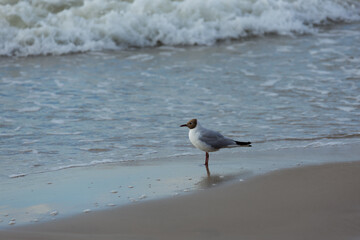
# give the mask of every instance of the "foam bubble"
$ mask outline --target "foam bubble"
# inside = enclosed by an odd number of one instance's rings
[[[18,173],[20,174],[13,174],[9,175],[9,178],[17,178],[24,177],[28,174],[22,173]]]
[[[36,112],[40,110],[42,108],[35,106],[33,107],[27,107],[19,109],[18,108],[18,112],[22,113],[25,112]]]
[[[64,124],[65,122],[65,120],[61,119],[53,119],[52,118],[51,123],[58,124]]]
[[[337,109],[347,112],[351,112],[357,109],[353,107],[344,106],[340,106],[336,108],[339,108]]]
[[[146,61],[152,60],[154,57],[148,54],[136,54],[138,55],[133,55],[127,58],[127,59],[131,60]]]
[[[265,82],[261,84],[260,85],[260,86],[267,87],[273,87],[278,81],[279,83],[279,79],[271,79],[269,80],[268,80]]]
[[[142,200],[147,198],[147,195],[144,194],[140,196],[139,199]]]
[[[49,213],[51,214],[49,215],[54,216],[56,216],[60,213],[56,210],[53,211]]]
[[[9,221],[8,225],[15,225],[16,224],[16,220],[14,219],[13,219]]]

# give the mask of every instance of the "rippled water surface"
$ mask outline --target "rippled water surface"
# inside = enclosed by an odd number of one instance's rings
[[[0,179],[56,170],[70,167],[91,165],[106,162],[141,160],[187,154],[203,154],[191,146],[187,138],[187,131],[179,126],[192,118],[198,118],[203,126],[221,131],[224,135],[237,139],[255,142],[252,151],[288,147],[301,147],[360,142],[360,23],[337,24],[321,28],[317,34],[293,36],[266,36],[221,43],[211,46],[173,47],[169,46],[111,51],[91,52],[83,54],[19,58],[15,57],[4,57],[0,59]]]

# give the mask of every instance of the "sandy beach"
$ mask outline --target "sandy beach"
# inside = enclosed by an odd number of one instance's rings
[[[1,1],[0,6],[0,143],[0,240],[113,240],[117,239],[142,240],[182,239],[307,240],[360,240],[360,68],[360,0],[276,1],[249,0],[237,1],[179,1],[175,0],[141,1],[92,0],[42,1]],[[210,153],[209,168],[204,168],[205,154],[190,143],[188,130],[178,127],[195,117],[203,126],[236,141],[253,143],[251,148],[232,148]]]
[[[45,223],[30,225],[0,232],[1,239],[81,239],[254,239],[358,239],[360,235],[360,162],[332,163],[277,171],[264,175],[255,177],[247,181],[229,184],[188,195],[174,198],[144,202],[110,210],[98,211]]]

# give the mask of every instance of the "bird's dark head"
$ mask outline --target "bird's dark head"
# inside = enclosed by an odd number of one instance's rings
[[[189,127],[187,128],[192,129],[196,127],[197,125],[197,119],[191,119],[191,120],[186,123],[187,124],[180,125],[180,127]]]

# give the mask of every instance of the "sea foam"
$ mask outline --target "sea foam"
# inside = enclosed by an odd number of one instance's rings
[[[147,47],[163,45],[210,45],[219,40],[228,39],[236,39],[249,36],[259,36],[269,33],[273,34],[288,35],[308,33],[315,33],[317,25],[337,21],[355,21],[360,19],[360,3],[356,0],[319,0],[315,1],[299,0],[225,0],[221,1],[213,0],[186,0],[182,1],[154,0],[117,1],[109,0],[45,0],[23,1],[8,0],[0,2],[0,56],[19,56],[57,54],[136,47]]]

